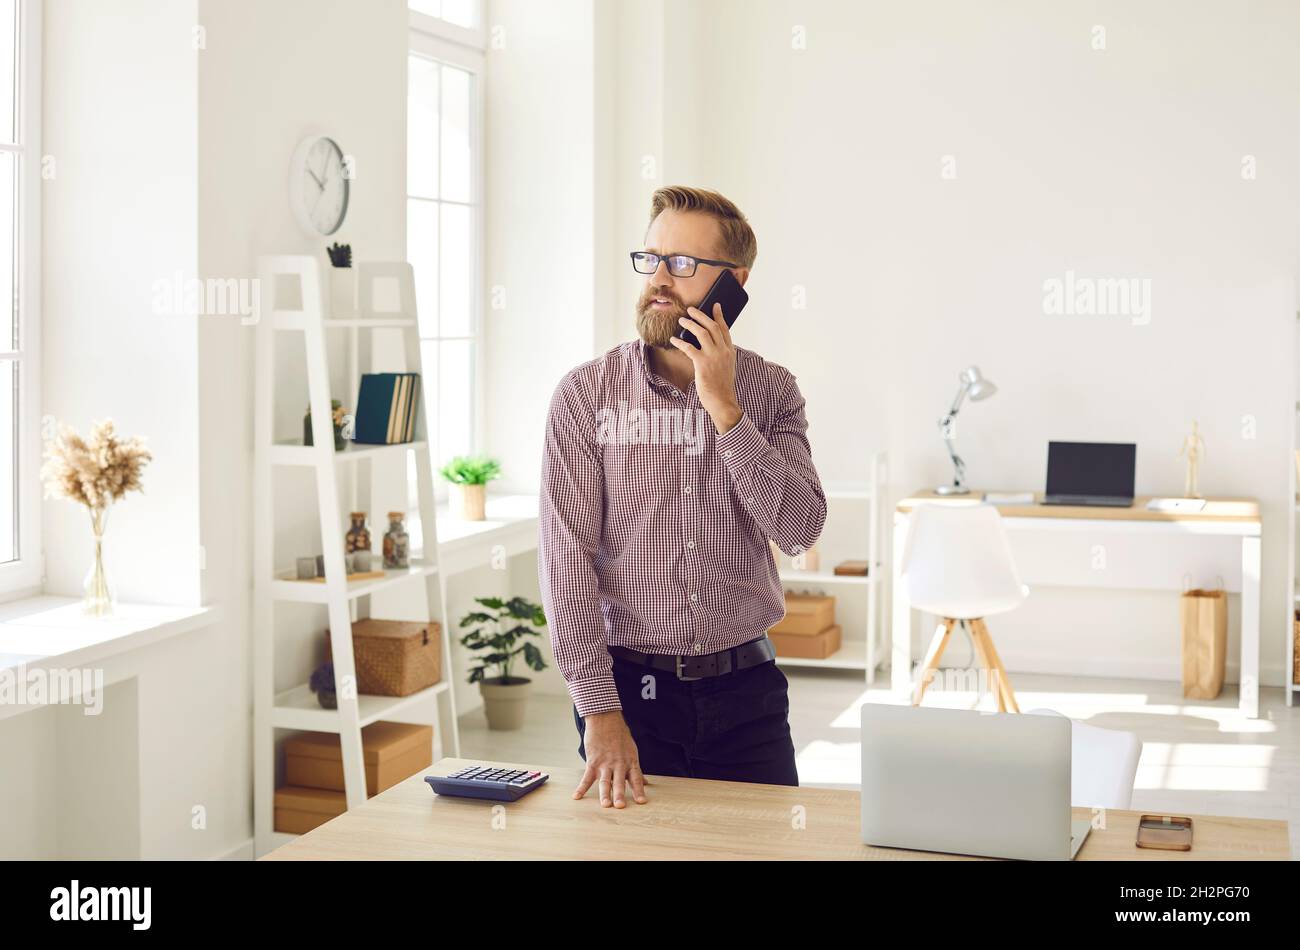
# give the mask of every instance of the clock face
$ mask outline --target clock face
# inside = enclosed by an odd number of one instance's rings
[[[323,235],[333,234],[341,225],[347,212],[350,181],[345,175],[344,157],[340,148],[332,139],[322,136],[305,139],[296,149],[290,180],[291,203],[300,222],[309,229]]]

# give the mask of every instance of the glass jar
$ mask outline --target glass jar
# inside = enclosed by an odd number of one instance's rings
[[[384,567],[388,569],[409,567],[409,536],[403,525],[404,512],[389,512],[390,526],[383,539],[383,555]]]
[[[366,512],[361,512],[350,512],[351,526],[345,536],[345,553],[352,553],[359,550],[371,551],[371,535],[366,523]]]

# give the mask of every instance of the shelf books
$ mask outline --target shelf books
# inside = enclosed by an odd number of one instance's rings
[[[419,404],[420,376],[414,373],[362,374],[357,403],[353,439],[356,443],[381,445],[403,443],[413,441]]]

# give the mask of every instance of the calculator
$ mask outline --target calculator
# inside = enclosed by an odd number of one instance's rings
[[[467,767],[447,776],[426,775],[425,780],[436,794],[442,795],[504,801],[514,801],[544,784],[550,776],[546,773],[533,770],[476,765]]]

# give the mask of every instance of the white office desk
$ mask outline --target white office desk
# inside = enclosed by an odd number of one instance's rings
[[[1081,506],[999,505],[1022,581],[1028,585],[1144,590],[1182,591],[1189,576],[1195,584],[1223,582],[1224,590],[1241,594],[1240,711],[1250,719],[1258,716],[1261,526],[1258,503],[1251,499],[1211,499],[1200,513],[1153,512],[1146,510],[1147,497],[1138,497],[1131,508],[1101,508]],[[911,509],[922,503],[979,504],[984,492],[976,491],[962,498],[941,497],[926,489],[899,502],[894,515],[892,659],[891,688],[902,695],[912,691],[912,608],[900,574]],[[1106,569],[1096,568],[1098,551],[1104,551]]]

